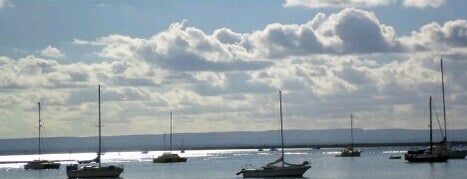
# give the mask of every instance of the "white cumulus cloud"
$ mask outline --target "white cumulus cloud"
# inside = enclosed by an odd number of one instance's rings
[[[299,6],[304,6],[310,8],[336,8],[355,7],[373,7],[377,6],[388,5],[396,2],[396,0],[286,0],[284,6],[288,7]]]
[[[65,54],[63,53],[58,49],[49,45],[45,49],[41,50],[41,55],[47,57],[60,58],[64,58],[65,56]]]
[[[467,20],[457,20],[449,21],[441,25],[435,22],[422,26],[419,31],[415,31],[409,36],[401,37],[401,42],[413,51],[418,51],[435,50],[439,51],[444,50],[448,50],[452,48],[463,48],[467,47]]]
[[[404,0],[403,3],[404,6],[406,7],[423,8],[431,7],[434,8],[439,7],[445,3],[445,0]]]
[[[439,7],[444,4],[446,0],[286,0],[284,4],[285,7],[292,7],[301,6],[313,9],[320,8],[338,8],[361,7],[372,7],[392,5],[402,3],[403,7],[418,8],[425,8],[430,7],[435,8]]]

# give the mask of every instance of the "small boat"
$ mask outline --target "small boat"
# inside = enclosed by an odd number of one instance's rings
[[[259,148],[258,151],[261,152],[265,150],[263,148]]]
[[[24,169],[29,170],[49,169],[59,169],[60,167],[60,163],[55,162],[47,160],[35,160],[28,162],[25,166],[24,164]]]
[[[237,175],[243,174],[243,177],[302,177],[303,175],[311,166],[308,161],[305,161],[301,164],[291,164],[285,162],[284,149],[283,125],[282,108],[282,98],[281,91],[279,91],[280,107],[280,116],[281,128],[280,132],[281,136],[281,148],[282,146],[281,154],[281,158],[260,168],[256,169],[255,168],[245,169],[245,168],[235,174]],[[280,164],[281,165],[275,165]]]
[[[414,149],[410,150],[404,155],[405,159],[409,162],[417,163],[422,162],[446,162],[448,158],[448,155],[447,150],[440,148],[434,148],[433,144],[432,123],[432,99],[430,95],[429,100],[429,115],[430,141],[430,147],[427,149]]]
[[[361,151],[353,148],[353,116],[351,113],[350,117],[351,125],[351,143],[350,147],[349,147],[342,149],[340,154],[336,155],[336,157],[360,157]]]
[[[340,154],[336,155],[336,157],[360,157],[361,151],[359,150],[353,150],[355,149],[348,147],[350,148],[346,148],[342,149]]]
[[[186,162],[187,160],[187,158],[185,157],[181,157],[177,154],[173,154],[172,151],[173,148],[172,143],[172,112],[170,112],[170,152],[165,152],[161,155],[156,158],[153,158],[153,163],[169,163],[182,162]]]
[[[184,140],[182,137],[181,144],[181,148],[180,153],[185,153],[184,144]]]
[[[39,101],[38,106],[39,119],[38,124],[38,153],[39,159],[28,162],[24,165],[24,169],[29,170],[51,169],[59,169],[61,164],[53,161],[45,160],[41,160],[41,126],[42,128],[41,119],[41,105]]]
[[[389,159],[401,159],[401,156],[390,156]]]
[[[73,164],[66,167],[66,172],[68,177],[71,178],[87,178],[110,177],[119,177],[124,170],[124,168],[122,167],[112,165],[106,166],[102,166],[101,163],[101,157],[102,153],[101,146],[102,145],[101,128],[102,127],[101,123],[100,90],[100,84],[98,87],[98,144],[98,150],[96,159],[91,160],[97,163],[97,166],[93,165],[87,165],[83,167],[79,168],[77,164]]]
[[[177,154],[176,154],[169,152],[164,152],[164,153],[156,158],[153,159],[153,162],[156,163],[169,163],[182,162],[186,162],[187,160],[187,158],[185,157],[181,157]]]
[[[273,147],[268,150],[271,151],[274,152],[272,151],[277,151],[277,148]]]
[[[77,164],[75,164],[67,166],[67,174],[68,178],[98,178],[102,177],[107,178],[119,177],[120,175],[123,171],[123,167],[119,167],[111,165],[109,166],[100,166],[87,165],[79,169]]]
[[[243,177],[302,177],[305,172],[310,168],[311,168],[310,164],[306,161],[305,161],[301,164],[293,164],[283,163],[288,166],[276,166],[271,163],[258,169],[243,169],[239,172],[236,175],[243,174]]]
[[[141,154],[148,154],[149,151],[142,151]]]

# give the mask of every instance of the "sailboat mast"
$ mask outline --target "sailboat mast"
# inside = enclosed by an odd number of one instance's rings
[[[430,129],[430,152],[434,151],[433,150],[433,146],[432,139],[433,141],[432,130],[432,98],[430,95],[429,102],[429,117],[430,121],[429,125]]]
[[[38,104],[38,151],[39,159],[40,161],[41,153],[41,106],[39,101]]]
[[[446,116],[445,101],[445,97],[444,82],[444,78],[443,63],[443,59],[441,59],[441,67],[442,83],[442,92],[443,108],[443,115],[445,131],[443,132],[445,132],[444,137],[444,141],[447,142],[447,129]]]
[[[98,157],[99,169],[101,166],[100,160],[101,154],[101,106],[100,89],[100,85],[98,85],[98,129],[99,127],[98,132]]]
[[[173,136],[172,131],[172,110],[170,113],[170,151],[171,153],[173,149],[172,142],[172,134]]]
[[[353,151],[353,143],[354,143],[353,139],[354,141],[353,136],[353,116],[351,113],[350,117],[351,121],[350,119],[351,129],[351,148]]]
[[[164,132],[163,137],[163,149],[166,150],[167,149],[166,140],[166,132]]]
[[[281,131],[281,140],[282,154],[281,152],[282,158],[281,156],[282,160],[282,166],[283,168],[285,164],[284,151],[284,145],[283,128],[283,122],[282,105],[282,98],[281,91],[279,91],[280,105],[280,121],[281,127],[280,125]]]

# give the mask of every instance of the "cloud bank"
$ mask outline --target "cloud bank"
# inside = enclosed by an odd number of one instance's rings
[[[319,8],[343,8],[356,7],[365,8],[381,6],[385,6],[392,5],[400,3],[405,7],[415,8],[419,8],[421,9],[429,7],[435,8],[439,7],[445,3],[445,0],[286,0],[284,6],[287,7],[292,7],[301,6],[314,9]]]
[[[91,46],[98,50],[92,53],[101,59],[93,63],[80,62],[65,64],[52,56],[39,57],[32,55],[20,58],[0,57],[0,100],[1,126],[11,125],[7,119],[17,119],[18,130],[28,131],[33,127],[30,121],[35,115],[37,100],[45,103],[44,113],[51,126],[49,134],[78,135],[93,133],[96,114],[96,84],[103,84],[104,120],[112,129],[108,135],[131,134],[151,133],[155,131],[168,131],[164,125],[169,111],[175,111],[178,130],[196,132],[240,130],[266,130],[277,129],[272,120],[277,118],[277,90],[284,90],[284,111],[287,118],[287,127],[291,129],[320,129],[349,127],[347,116],[351,113],[355,114],[358,127],[370,129],[385,128],[425,128],[426,104],[429,95],[434,96],[436,105],[440,107],[440,83],[439,58],[447,58],[445,66],[449,114],[457,117],[449,120],[450,127],[467,127],[467,122],[461,118],[467,115],[465,111],[467,68],[467,22],[461,19],[448,21],[441,24],[435,22],[427,24],[406,36],[399,36],[395,28],[380,21],[373,12],[352,8],[346,8],[339,12],[327,15],[320,12],[304,24],[288,24],[274,23],[255,31],[240,33],[225,27],[207,33],[198,28],[188,26],[185,21],[173,23],[165,30],[145,38],[113,34],[94,39],[75,39],[73,44],[77,46]],[[33,131],[21,135],[33,136]],[[7,138],[9,127],[4,127]]]

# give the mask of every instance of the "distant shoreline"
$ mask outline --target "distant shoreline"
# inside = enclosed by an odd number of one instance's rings
[[[277,131],[238,131],[236,132],[191,133],[177,133],[173,135],[173,147],[176,151],[182,148],[186,150],[232,149],[259,149],[279,148],[279,136]],[[371,130],[355,129],[354,133],[356,136],[355,147],[375,147],[398,146],[427,146],[428,141],[427,130],[382,129],[380,130]],[[327,130],[288,130],[284,131],[286,140],[285,145],[289,148],[340,148],[348,146],[350,142],[350,138],[348,129],[329,129]],[[168,150],[169,146],[169,136],[157,134],[158,135],[135,135],[113,136],[103,136],[103,151],[111,152]],[[42,148],[42,153],[74,153],[93,152],[97,151],[97,138],[93,136],[88,137],[50,137],[44,138]],[[28,155],[37,153],[37,138],[24,138],[20,139],[0,139],[0,155],[14,155],[23,154]],[[449,140],[454,145],[467,145],[467,129],[448,131]],[[437,133],[433,137],[435,141],[442,141],[442,136]]]
[[[412,143],[354,143],[353,146],[356,147],[412,147],[429,146],[429,142],[414,142]],[[218,147],[201,147],[185,148],[185,150],[202,150],[223,149],[266,149],[275,148],[279,149],[281,147],[278,145],[270,145],[268,146],[246,146]],[[301,145],[286,145],[285,148],[342,148],[347,147],[351,144],[305,144]],[[449,142],[449,144],[456,146],[457,145],[467,145],[467,141],[451,141],[453,142]],[[154,151],[158,151],[160,150],[156,150]]]
[[[268,145],[246,146],[239,146],[231,145],[233,146],[199,147],[188,147],[184,148],[185,151],[190,150],[214,150],[245,149],[263,149],[268,150],[272,148],[280,149],[280,145]],[[420,147],[430,145],[426,142],[414,142],[410,143],[356,143],[352,145],[355,147],[415,147]],[[286,145],[285,148],[315,148],[313,149],[322,148],[343,148],[348,146],[351,144],[302,144],[300,145]],[[103,152],[128,152],[151,151],[166,151],[170,149],[155,148],[153,149],[145,149],[123,150],[107,150]],[[6,153],[4,154],[0,153],[1,156],[18,155],[32,155],[37,154],[29,152]],[[453,141],[448,143],[454,146],[460,145],[467,146],[467,141]],[[96,151],[94,150],[76,150],[71,153],[91,153]],[[46,151],[41,154],[50,154],[65,153],[69,153],[69,151],[65,151],[49,152]],[[172,150],[176,151],[182,150],[178,147]]]

